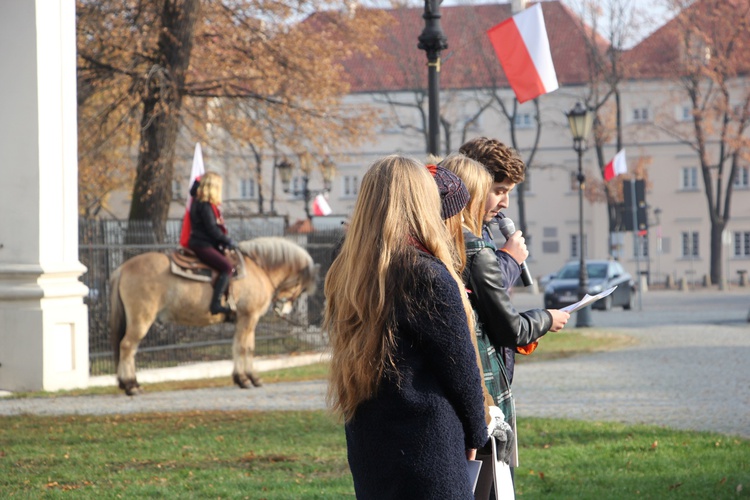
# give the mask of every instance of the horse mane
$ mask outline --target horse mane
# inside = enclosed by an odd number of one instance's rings
[[[312,258],[303,247],[287,239],[280,237],[259,237],[251,240],[242,241],[238,243],[239,250],[245,255],[250,258],[259,266],[268,270],[273,270],[283,266],[289,266],[301,274],[307,289],[314,285],[314,263]]]

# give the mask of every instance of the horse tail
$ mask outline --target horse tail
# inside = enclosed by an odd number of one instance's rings
[[[121,275],[121,267],[115,270],[110,279],[110,316],[109,320],[111,344],[112,344],[115,366],[119,365],[120,351],[120,344],[126,333],[126,324],[127,324],[124,307],[120,294],[119,287]]]

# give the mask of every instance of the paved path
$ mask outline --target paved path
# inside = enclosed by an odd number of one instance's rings
[[[750,325],[746,321],[748,296],[740,293],[705,297],[653,293],[646,295],[650,301],[642,311],[593,313],[594,323],[636,338],[638,343],[620,350],[541,363],[525,363],[518,366],[514,386],[519,416],[539,416],[654,424],[683,429],[716,431],[750,438]],[[124,396],[91,396],[21,399],[0,399],[0,415],[114,414],[163,411],[207,410],[307,410],[324,408],[325,382],[308,382],[270,384],[259,388],[243,390],[232,387],[145,394],[132,398]],[[538,307],[539,296],[518,296],[514,300],[520,308]],[[679,304],[676,313],[670,303]],[[708,309],[701,314],[700,305]]]
[[[676,327],[664,326],[645,329],[619,330],[638,339],[638,344],[621,350],[539,363],[527,363],[517,366],[513,389],[519,415],[656,424],[680,429],[716,431],[750,438],[750,327],[746,323],[739,326],[719,326],[693,325]]]

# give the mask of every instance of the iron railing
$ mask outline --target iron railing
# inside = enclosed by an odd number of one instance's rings
[[[128,258],[148,251],[169,252],[178,246],[181,220],[169,220],[160,244],[148,222],[133,222],[109,220],[83,220],[79,221],[79,258],[88,269],[81,279],[88,288],[89,354],[91,375],[113,374],[115,370],[109,333],[109,281],[111,273]],[[285,236],[306,248],[320,268],[316,294],[301,297],[293,314],[285,320],[269,312],[262,318],[256,330],[256,355],[271,355],[324,349],[328,341],[320,328],[323,305],[323,280],[332,260],[332,249],[342,235],[341,230],[327,230],[304,234],[286,234],[284,220],[279,217],[239,217],[225,220],[231,235],[237,242],[261,236]],[[201,327],[187,327],[156,322],[140,344],[136,360],[138,369],[174,366],[195,362],[232,359],[233,324],[224,324]]]

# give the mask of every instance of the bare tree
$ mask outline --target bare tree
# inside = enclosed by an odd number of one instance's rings
[[[607,183],[603,182],[605,167],[611,158],[605,154],[604,148],[613,143],[615,152],[622,150],[624,144],[623,135],[622,85],[631,74],[633,61],[628,61],[626,48],[634,42],[638,31],[646,22],[640,10],[636,8],[634,0],[606,0],[602,2],[584,1],[576,6],[580,17],[580,28],[586,48],[587,78],[587,93],[585,100],[588,107],[594,110],[595,115],[593,135],[593,143],[601,179],[587,179],[586,195],[590,200],[605,199],[607,204],[609,225],[608,248],[611,256],[614,251],[611,236],[622,224],[621,206],[625,197],[631,193],[623,193],[623,178],[643,179],[647,178],[646,159],[641,159],[631,163],[629,174]]]
[[[684,124],[662,123],[661,129],[692,149],[699,162],[711,228],[710,235],[710,278],[713,283],[720,283],[722,276],[722,234],[730,218],[734,181],[740,168],[750,160],[750,138],[748,132],[750,121],[750,86],[746,83],[750,62],[747,57],[750,46],[750,1],[723,2],[719,0],[701,0],[693,3],[679,1],[675,4],[680,13],[659,34],[653,42],[661,54],[660,67],[643,68],[644,72],[675,79],[689,108],[690,120]]]

